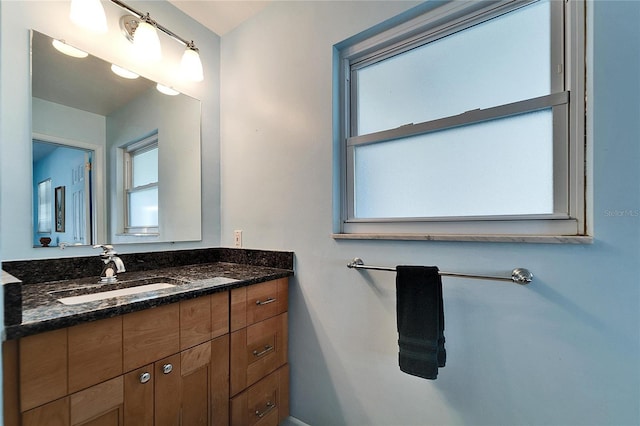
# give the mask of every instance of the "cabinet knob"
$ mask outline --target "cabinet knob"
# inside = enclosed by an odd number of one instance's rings
[[[139,377],[140,383],[144,384],[148,382],[151,378],[151,374],[147,372],[143,372]]]
[[[172,372],[173,368],[172,364],[168,363],[168,364],[163,365],[163,372],[164,374],[168,374]]]

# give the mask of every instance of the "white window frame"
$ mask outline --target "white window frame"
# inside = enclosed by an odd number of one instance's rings
[[[154,236],[159,235],[159,226],[131,226],[129,222],[130,220],[130,212],[129,196],[131,193],[152,188],[159,188],[159,182],[157,181],[141,186],[133,187],[133,163],[132,159],[135,155],[149,150],[159,148],[157,131],[151,135],[143,139],[128,145],[123,149],[123,155],[124,189],[123,194],[124,198],[123,202],[124,210],[124,234],[138,236]]]
[[[532,3],[537,0],[513,0],[484,2],[450,2],[437,6],[417,17],[362,40],[340,46],[338,60],[340,113],[339,118],[340,185],[337,189],[340,203],[339,220],[335,221],[334,238],[378,239],[459,240],[554,242],[591,242],[587,228],[585,202],[585,62],[585,0],[551,1],[552,30],[551,64],[558,71],[553,78],[550,95],[492,108],[471,111],[457,116],[404,126],[357,137],[356,109],[349,101],[355,98],[355,70],[515,9]],[[354,212],[354,147],[363,144],[377,143],[483,121],[550,107],[553,112],[554,176],[554,213],[549,215],[420,218],[366,219],[356,218]],[[516,165],[526,172],[526,161],[514,158]]]

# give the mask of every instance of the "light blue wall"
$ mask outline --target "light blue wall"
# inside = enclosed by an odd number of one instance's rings
[[[587,245],[363,241],[336,241],[332,239],[332,104],[332,46],[416,4],[395,2],[277,2],[221,40],[221,106],[222,244],[232,246],[234,229],[243,229],[243,242],[248,247],[293,250],[296,256],[296,276],[292,281],[290,299],[291,414],[313,425],[410,425],[423,424],[514,425],[640,425],[640,353],[639,342],[640,280],[636,273],[640,257],[640,100],[640,1],[600,1],[588,3],[589,118],[589,191],[595,243]],[[356,255],[371,264],[435,264],[448,271],[505,272],[517,266],[530,268],[537,277],[527,288],[507,283],[445,278],[444,293],[448,361],[436,381],[427,381],[401,373],[397,366],[394,276],[387,272],[360,272],[346,269],[345,264]]]

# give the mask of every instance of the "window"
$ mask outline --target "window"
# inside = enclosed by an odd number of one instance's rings
[[[52,201],[52,184],[50,178],[38,183],[38,191],[37,224],[38,222],[37,231],[39,233],[51,233],[52,225],[52,212],[53,208]]]
[[[157,132],[149,137],[129,145],[124,149],[125,221],[125,233],[143,235],[158,234],[158,138]]]
[[[398,238],[467,239],[477,237],[586,235],[584,204],[584,18],[584,5],[577,1],[452,2],[432,7],[425,14],[359,41],[340,45],[341,187],[340,237],[373,235],[377,238]]]

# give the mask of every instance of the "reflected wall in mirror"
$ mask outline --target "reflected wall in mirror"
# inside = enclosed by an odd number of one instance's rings
[[[42,247],[41,238],[52,238],[48,246],[64,244],[126,243],[192,241],[201,240],[201,216],[200,101],[181,94],[171,96],[158,92],[156,83],[142,77],[126,78],[116,74],[111,64],[91,55],[83,58],[70,57],[53,48],[53,38],[32,30],[32,122],[33,144],[33,246]],[[155,226],[130,226],[130,201],[135,190],[149,192],[149,188],[132,188],[130,177],[132,171],[126,164],[127,153],[154,134],[157,145],[157,162],[156,201],[146,204],[141,208],[155,210],[157,215]],[[65,233],[56,233],[54,225],[50,236],[40,230],[38,183],[52,179],[52,188],[66,186]],[[39,153],[46,149],[70,156],[51,160]],[[80,177],[80,163],[84,163],[85,173]]]

